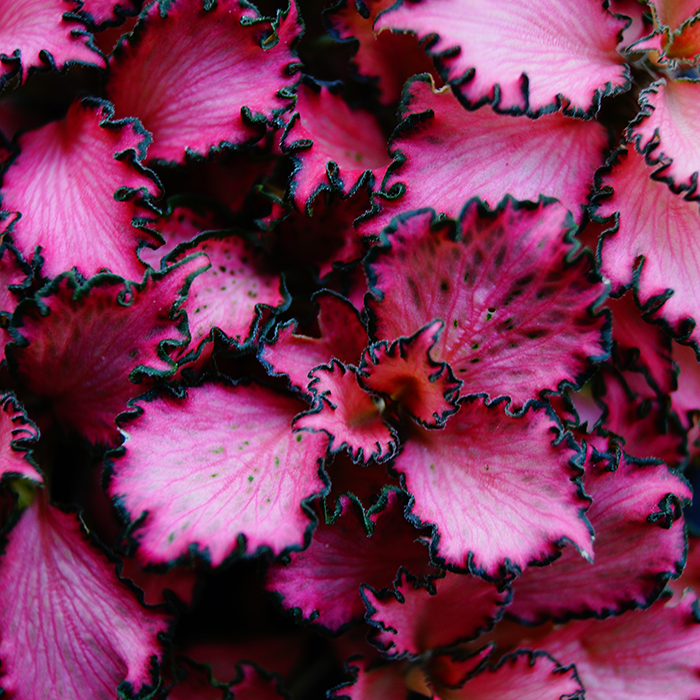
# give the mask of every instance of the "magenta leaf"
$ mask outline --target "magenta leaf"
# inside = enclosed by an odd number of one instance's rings
[[[595,393],[599,403],[603,405],[604,412],[598,432],[615,440],[621,438],[625,453],[634,461],[644,463],[658,463],[662,460],[672,467],[682,466],[686,454],[684,431],[669,418],[666,400],[635,395],[626,384],[624,377],[604,367],[596,378],[597,389]]]
[[[585,561],[578,553],[567,548],[559,559],[548,566],[528,568],[514,584],[514,600],[508,612],[524,622],[533,623],[549,619],[563,620],[572,617],[604,617],[638,607],[647,607],[658,597],[668,579],[677,577],[683,569],[686,546],[681,506],[689,504],[692,494],[685,480],[669,471],[666,465],[639,465],[622,458],[617,469],[610,469],[601,464],[591,464],[583,479],[584,487],[594,501],[586,514],[595,530],[594,563]]]
[[[297,62],[290,48],[301,32],[294,1],[274,22],[260,18],[249,4],[232,0],[209,3],[198,0],[176,0],[165,4],[154,2],[145,9],[134,32],[122,41],[111,58],[107,93],[114,104],[118,116],[138,118],[153,135],[148,158],[183,163],[187,154],[207,154],[225,146],[239,147],[261,140],[267,125],[275,123],[278,114],[290,106],[289,90],[295,79],[288,74]]]
[[[122,23],[126,17],[137,15],[142,4],[141,0],[80,0],[80,7],[79,16],[84,17],[93,26],[99,28],[106,26]]]
[[[333,453],[346,449],[355,462],[366,463],[371,459],[381,462],[393,458],[398,448],[398,436],[394,428],[382,419],[382,405],[360,387],[355,369],[333,359],[329,365],[316,368],[309,375],[311,380],[308,386],[314,397],[314,404],[311,410],[295,418],[294,427],[326,432],[330,438],[329,450]]]
[[[483,666],[468,676],[465,682],[458,688],[437,688],[436,700],[583,700],[584,696],[582,685],[573,666],[563,667],[549,655],[541,652],[519,651],[502,658],[495,667]]]
[[[63,16],[74,8],[74,3],[66,0],[23,0],[21,6],[7,0],[0,4],[0,78],[0,88],[4,87],[9,78],[18,75],[20,82],[24,82],[30,74],[38,70],[47,70],[53,68],[63,71],[73,64],[81,64],[104,67],[104,59],[92,44],[91,39],[84,26],[73,19],[67,19]]]
[[[127,401],[144,391],[132,382],[147,376],[169,376],[175,371],[175,363],[168,355],[168,349],[187,343],[186,320],[174,311],[182,301],[193,278],[207,268],[204,256],[189,258],[161,273],[147,273],[142,284],[132,284],[112,275],[101,274],[82,284],[70,273],[59,276],[33,300],[25,300],[20,304],[13,320],[19,339],[7,346],[9,364],[18,377],[36,394],[49,400],[58,423],[66,429],[76,431],[93,443],[115,443],[118,437],[115,421],[116,416],[126,409]]]
[[[587,202],[596,169],[603,164],[603,155],[608,146],[608,137],[602,125],[595,121],[576,120],[557,113],[544,115],[535,120],[499,114],[487,106],[473,111],[466,110],[449,90],[435,91],[429,79],[419,76],[409,82],[405,90],[401,114],[404,120],[391,138],[390,149],[395,160],[382,186],[383,196],[375,195],[376,208],[383,208],[379,216],[367,220],[362,227],[364,233],[379,233],[396,214],[430,206],[452,218],[457,218],[467,198],[478,197],[493,208],[508,194],[519,200],[536,200],[542,195],[559,199],[579,223]]]
[[[654,172],[645,162],[645,158],[631,147],[620,151],[609,172],[601,178],[601,194],[609,196],[597,206],[596,216],[604,218],[615,216],[613,225],[601,239],[599,246],[602,272],[609,278],[615,294],[632,287],[638,302],[652,320],[662,319],[674,335],[697,342],[700,336],[694,320],[700,313],[700,283],[697,266],[692,262],[700,253],[696,232],[700,223],[700,210],[697,203],[672,192],[668,185],[652,176]],[[683,250],[683,255],[670,252]]]
[[[351,63],[361,77],[372,81],[376,86],[381,104],[388,105],[398,102],[404,84],[409,77],[422,73],[432,73],[434,79],[439,79],[433,63],[424,51],[416,37],[409,34],[399,34],[388,32],[374,33],[372,25],[378,13],[390,7],[394,3],[389,0],[372,0],[363,4],[370,8],[368,17],[361,14],[357,3],[352,0],[345,0],[331,11],[326,13],[325,17],[330,26],[330,30],[336,40],[344,42],[356,41],[359,45]]]
[[[358,375],[359,383],[368,390],[398,404],[424,427],[441,427],[449,416],[457,411],[457,400],[462,382],[455,379],[448,364],[434,362],[430,353],[437,343],[444,324],[439,320],[431,323],[408,338],[401,338],[389,344],[385,341],[370,346],[363,356]]]
[[[410,31],[428,42],[429,53],[438,57],[442,71],[469,104],[491,103],[501,111],[536,115],[563,107],[566,112],[576,116],[593,116],[598,110],[602,97],[629,89],[629,70],[616,49],[625,21],[614,17],[600,5],[569,0],[533,0],[524,5],[516,0],[500,0],[487,6],[477,2],[464,3],[459,0],[422,0],[419,4],[398,2],[378,17],[374,25],[375,30]]]
[[[538,642],[538,646],[557,658],[574,663],[588,700],[657,700],[671,697],[675,700],[694,700],[700,693],[700,629],[697,600],[694,594],[688,593],[676,606],[666,605],[661,600],[644,612],[634,611],[605,620],[593,620],[574,622],[556,628]]]
[[[378,596],[369,586],[363,586],[363,597],[368,610],[367,620],[378,628],[372,641],[386,654],[399,657],[419,655],[478,637],[482,633],[491,629],[503,614],[503,609],[510,599],[510,589],[498,590],[494,584],[468,574],[447,573],[445,577],[432,581],[428,587],[409,586],[409,579],[405,576],[400,577],[395,587],[396,596]]]
[[[34,503],[24,511],[19,521],[10,532],[0,568],[0,589],[4,592],[0,602],[0,684],[8,697],[25,698],[83,697],[111,699],[117,695],[129,698],[150,696],[158,683],[158,663],[163,657],[162,642],[171,621],[163,614],[140,605],[131,589],[115,575],[114,566],[85,533],[75,515],[62,512],[46,503],[42,493],[38,491]]]
[[[612,311],[613,323],[613,354],[616,364],[620,369],[638,371],[642,372],[651,385],[663,393],[670,393],[675,382],[675,374],[671,356],[671,340],[661,328],[646,321],[633,299],[633,295],[628,292],[618,299],[609,298],[605,304]]]
[[[312,525],[306,503],[326,488],[318,472],[326,454],[327,441],[325,436],[291,430],[292,419],[304,404],[259,386],[207,384],[190,390],[183,400],[165,396],[140,403],[138,415],[126,424],[127,442],[112,455],[110,494],[136,528],[134,532],[143,562],[164,564],[198,552],[216,567],[232,554],[252,554],[265,547],[277,554],[307,544]]]
[[[287,126],[282,143],[282,150],[293,155],[296,165],[291,185],[295,203],[301,210],[307,210],[320,191],[325,190],[337,191],[345,196],[350,196],[366,182],[371,185],[376,181],[381,183],[391,159],[387,152],[386,139],[377,120],[368,112],[351,109],[341,96],[326,86],[309,80],[300,84],[297,91],[296,113]],[[362,133],[362,139],[357,138],[358,133]]]
[[[700,168],[700,134],[696,134],[697,128],[695,116],[700,108],[700,83],[692,80],[671,80],[667,81],[662,79],[644,90],[639,97],[643,112],[630,130],[630,138],[636,142],[638,150],[646,155],[651,164],[664,166],[660,171],[660,175],[673,186],[673,190],[690,190],[694,194],[697,188],[698,172]]]
[[[22,135],[19,140],[21,151],[6,173],[1,191],[3,210],[20,213],[10,228],[14,242],[27,261],[39,257],[43,261],[42,274],[50,278],[74,267],[86,278],[106,269],[132,280],[140,280],[146,268],[137,258],[137,249],[147,243],[154,244],[154,238],[132,226],[132,220],[139,212],[138,199],[159,194],[159,188],[154,179],[139,164],[149,138],[135,120],[114,121],[110,104],[101,101],[84,100],[73,104],[63,119]]]
[[[39,440],[39,433],[37,427],[28,417],[24,409],[12,392],[5,392],[0,397],[0,462],[0,482],[7,477],[17,476],[29,479],[38,483],[43,483],[44,479],[37,467],[32,456],[32,446]]]
[[[393,585],[400,568],[407,569],[417,576],[429,573],[429,551],[418,539],[419,532],[406,521],[403,514],[404,504],[395,491],[389,491],[364,523],[351,499],[344,496],[340,498],[340,513],[333,523],[320,523],[308,548],[290,555],[291,562],[287,565],[273,564],[268,571],[265,584],[267,590],[276,594],[285,609],[294,611],[297,617],[314,622],[335,633],[342,631],[361,618],[365,610],[360,593],[360,584],[367,584],[377,591]]]
[[[217,232],[200,235],[194,242],[182,244],[166,260],[166,264],[195,253],[205,253],[211,264],[210,268],[193,282],[187,298],[180,308],[187,313],[192,341],[188,350],[198,352],[207,341],[212,341],[216,328],[227,342],[239,350],[247,349],[274,318],[270,312],[277,313],[286,309],[290,301],[280,277],[270,267],[262,253],[238,234],[223,235]]]
[[[571,220],[559,204],[542,200],[537,205],[516,203],[508,197],[492,212],[477,201],[468,202],[457,225],[437,221],[433,212],[422,212],[399,219],[385,235],[383,245],[373,249],[367,259],[367,272],[372,292],[367,301],[378,339],[392,339],[410,335],[436,319],[443,319],[445,326],[431,355],[435,361],[448,363],[457,378],[463,381],[462,394],[485,393],[492,399],[504,396],[510,397],[515,411],[544,391],[556,391],[567,383],[576,385],[594,362],[608,353],[607,318],[593,310],[605,292],[605,285],[591,279],[591,262],[586,255],[571,258],[573,251],[566,232]]]
[[[198,202],[192,202],[176,196],[169,200],[162,214],[142,218],[137,221],[138,227],[158,236],[164,242],[160,245],[142,248],[139,252],[139,258],[153,268],[158,270],[165,266],[165,259],[179,246],[194,240],[200,234],[204,232],[224,229],[225,225],[216,212]]]
[[[488,407],[477,399],[463,402],[459,412],[449,419],[443,430],[424,430],[416,426],[395,462],[395,469],[404,475],[407,490],[414,496],[411,517],[422,523],[436,525],[432,548],[437,559],[452,567],[467,568],[472,572],[491,578],[499,578],[535,562],[541,563],[558,555],[561,544],[568,540],[587,557],[592,557],[591,529],[583,513],[589,505],[576,478],[581,472],[573,463],[582,457],[546,410],[530,408],[521,418],[506,417],[500,405]]]
[[[328,291],[321,291],[313,297],[318,306],[318,319],[319,337],[312,337],[296,333],[296,325],[292,323],[281,326],[276,330],[276,337],[271,344],[264,343],[259,354],[261,360],[274,375],[284,374],[288,376],[292,386],[304,392],[308,392],[309,374],[314,368],[336,359],[347,365],[358,365],[363,351],[367,344],[367,334],[356,309],[344,297]]]

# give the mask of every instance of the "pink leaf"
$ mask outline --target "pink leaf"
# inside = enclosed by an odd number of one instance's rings
[[[525,568],[529,563],[542,562],[558,554],[560,545],[565,540],[571,541],[587,558],[592,554],[591,530],[582,512],[589,506],[576,479],[578,472],[570,462],[579,455],[545,410],[529,410],[519,419],[506,417],[500,406],[488,407],[478,400],[464,402],[459,412],[439,431],[415,428],[395,461],[395,469],[405,475],[406,488],[414,497],[411,516],[422,523],[433,523],[436,528],[433,546],[439,561],[493,578],[504,576],[511,571]]]
[[[297,91],[297,104],[298,116],[290,121],[282,141],[283,150],[292,154],[296,162],[296,167],[291,184],[295,202],[299,208],[305,210],[322,190],[334,190],[348,197],[367,180],[371,185],[375,181],[381,183],[391,159],[387,152],[386,139],[377,120],[368,112],[351,109],[343,99],[324,85],[307,82],[300,85]],[[362,139],[357,138],[358,133],[362,133]]]
[[[411,416],[425,427],[440,427],[457,409],[457,400],[462,382],[455,379],[448,364],[435,362],[431,355],[444,324],[440,321],[434,321],[408,338],[401,338],[389,344],[385,341],[370,346],[363,356],[359,369],[359,382],[364,388],[381,395],[408,411]]]
[[[604,367],[596,379],[601,388],[597,393],[598,402],[604,405],[605,411],[599,432],[622,437],[625,453],[635,461],[657,463],[662,460],[672,467],[678,467],[683,464],[685,456],[685,436],[683,431],[669,419],[666,401],[648,397],[635,395],[626,384],[622,376]]]
[[[273,374],[286,374],[289,378],[292,386],[306,393],[310,379],[309,374],[311,370],[334,359],[349,365],[359,365],[361,355],[367,344],[367,334],[356,309],[343,297],[327,291],[321,291],[314,296],[314,300],[318,305],[318,319],[319,337],[312,337],[295,333],[297,326],[289,324],[280,327],[272,344],[263,344],[260,354],[260,358]]]
[[[109,492],[133,523],[147,513],[134,534],[140,546],[141,560],[151,563],[166,563],[199,550],[214,567],[236,552],[251,554],[264,547],[276,553],[305,545],[312,524],[304,503],[325,489],[318,471],[325,455],[327,441],[324,436],[292,431],[291,421],[303,404],[258,386],[208,384],[191,390],[181,401],[167,396],[142,404],[139,415],[127,424],[128,439],[123,449],[115,453]]]
[[[586,700],[658,700],[663,697],[678,700],[693,700],[700,695],[700,625],[698,621],[697,601],[694,595],[689,594],[675,607],[658,602],[646,612],[632,611],[619,617],[570,623],[557,629],[538,641],[538,645],[556,658],[575,664],[578,675],[586,691]]]
[[[236,0],[224,0],[208,5],[200,0],[176,0],[165,5],[154,3],[145,9],[134,32],[120,44],[110,60],[110,75],[107,92],[119,116],[137,117],[153,135],[153,143],[149,150],[149,158],[183,163],[189,152],[205,155],[224,145],[239,147],[259,140],[264,134],[266,125],[274,122],[277,114],[290,104],[285,92],[295,81],[287,74],[297,61],[289,47],[301,33],[294,0],[275,22],[258,19],[251,7]]]
[[[491,398],[508,396],[516,410],[545,390],[556,391],[564,381],[576,385],[592,361],[607,354],[606,319],[592,310],[606,290],[602,283],[591,283],[591,261],[585,256],[567,260],[572,245],[567,242],[568,215],[557,203],[542,201],[537,205],[519,204],[508,198],[493,212],[474,200],[467,205],[455,230],[450,223],[438,223],[432,213],[418,213],[400,219],[386,234],[384,245],[371,251],[367,264],[372,293],[367,302],[374,321],[376,337],[386,340],[410,335],[436,319],[443,319],[445,326],[431,355],[436,362],[447,362],[457,378],[463,381],[462,394],[486,393]]]
[[[551,657],[541,652],[518,651],[501,659],[495,668],[486,666],[471,676],[457,689],[443,689],[438,686],[436,700],[584,700],[583,688],[574,668],[570,666],[563,668]]]
[[[11,225],[13,240],[26,259],[31,260],[39,247],[43,263],[42,274],[49,278],[75,267],[85,278],[106,269],[129,279],[140,280],[146,268],[137,258],[137,248],[155,239],[130,224],[139,211],[135,197],[156,195],[160,191],[152,176],[146,175],[138,160],[145,150],[146,137],[137,121],[116,122],[111,119],[113,109],[104,102],[85,100],[73,104],[63,119],[22,135],[19,140],[21,152],[5,174],[2,190],[3,210],[19,212],[20,218]]]
[[[700,132],[696,124],[696,116],[700,107],[700,83],[688,80],[673,80],[667,81],[663,79],[654,83],[641,93],[642,116],[630,130],[630,139],[636,142],[638,150],[646,155],[649,162],[666,166],[657,170],[664,180],[668,181],[677,190],[690,190],[695,193],[700,165]]]
[[[63,17],[76,7],[70,0],[23,0],[21,6],[6,0],[0,4],[0,53],[3,57],[0,67],[0,86],[4,87],[5,83],[13,74],[18,73],[20,81],[24,82],[31,73],[38,69],[46,70],[53,67],[63,71],[73,63],[104,67],[104,58],[90,46],[90,36],[78,22]]]
[[[331,439],[329,449],[332,453],[346,448],[354,462],[366,463],[371,459],[386,461],[394,456],[398,447],[398,437],[394,428],[382,419],[381,407],[358,383],[358,378],[355,370],[333,359],[329,366],[321,366],[310,372],[311,381],[308,385],[314,396],[314,405],[311,410],[302,414],[295,419],[294,428],[326,432]]]
[[[700,316],[700,282],[698,278],[700,247],[696,233],[700,223],[700,210],[697,203],[673,193],[665,183],[652,178],[652,170],[634,148],[621,152],[610,172],[600,180],[605,193],[611,192],[610,197],[598,206],[596,216],[602,217],[616,216],[616,222],[600,241],[601,271],[612,281],[613,291],[617,292],[633,286],[638,302],[652,319],[663,319],[675,335],[697,342],[700,337],[700,330],[696,330],[695,319]]]
[[[219,233],[201,235],[194,242],[183,244],[168,260],[179,260],[194,253],[205,253],[212,266],[193,282],[188,296],[180,308],[187,312],[192,340],[188,349],[192,351],[201,350],[203,344],[212,339],[214,328],[218,329],[236,349],[241,350],[251,345],[259,334],[266,329],[266,312],[280,312],[288,306],[289,299],[280,276],[273,271],[263,255],[241,236],[234,234],[223,236]]]
[[[368,609],[368,621],[378,627],[373,641],[387,654],[393,656],[419,655],[475,638],[484,632],[490,630],[503,614],[503,607],[510,601],[510,589],[499,591],[495,585],[473,576],[448,572],[445,577],[431,582],[431,589],[409,585],[409,580],[403,575],[396,585],[396,597],[390,596],[379,597],[369,588],[363,586],[363,596]]]
[[[404,84],[409,77],[422,73],[431,73],[434,80],[439,81],[439,77],[431,61],[415,36],[390,32],[374,33],[372,26],[378,13],[390,7],[394,3],[389,0],[372,0],[363,4],[371,9],[368,17],[363,16],[358,9],[358,4],[352,0],[345,0],[334,10],[325,14],[335,38],[343,42],[357,41],[359,45],[351,62],[361,77],[368,79],[376,84],[381,104],[388,105],[398,102]]]
[[[430,54],[437,55],[447,77],[471,104],[489,101],[501,111],[540,113],[550,111],[564,104],[566,110],[578,116],[592,116],[598,109],[601,97],[629,89],[629,71],[616,49],[625,21],[614,17],[599,4],[574,0],[531,0],[526,4],[513,0],[498,0],[487,5],[473,0],[423,0],[419,4],[397,3],[379,16],[374,25],[375,30],[411,31],[421,39],[428,39]]]
[[[161,639],[167,632],[170,620],[161,613],[142,607],[129,587],[117,578],[112,564],[85,534],[76,517],[48,505],[39,491],[34,504],[27,509],[10,533],[0,568],[0,589],[4,592],[0,604],[0,684],[10,698],[32,698],[83,697],[113,699],[118,693],[123,697],[145,697],[158,683],[157,666],[163,655]]]
[[[613,318],[614,355],[617,366],[622,370],[642,371],[646,378],[663,393],[670,393],[675,382],[675,374],[671,357],[671,339],[661,328],[646,321],[634,301],[632,293],[626,293],[619,299],[608,298],[605,305],[611,309]]]
[[[31,446],[39,440],[39,433],[37,427],[28,417],[24,409],[19,403],[13,393],[7,392],[0,396],[0,462],[0,482],[7,476],[20,476],[42,484],[44,480],[42,475],[38,470],[31,453]]]
[[[616,471],[592,464],[583,479],[585,490],[594,499],[587,515],[595,530],[594,563],[588,562],[570,548],[565,549],[561,557],[546,567],[530,567],[514,584],[514,601],[508,612],[528,623],[540,622],[544,620],[617,614],[634,607],[647,607],[660,593],[668,579],[678,576],[683,567],[686,548],[682,506],[689,503],[692,495],[686,482],[663,465],[640,466],[622,458]]]
[[[192,241],[200,234],[206,231],[220,230],[225,228],[225,223],[219,219],[211,209],[203,207],[201,211],[184,203],[180,204],[176,199],[168,202],[162,215],[142,218],[138,223],[139,227],[148,231],[155,233],[164,240],[163,245],[140,249],[139,258],[156,270],[161,268],[166,257],[180,245]]]
[[[363,233],[378,233],[399,213],[429,206],[456,219],[467,199],[478,196],[493,208],[508,194],[519,200],[536,200],[542,195],[559,199],[579,223],[587,202],[596,169],[603,164],[603,154],[608,145],[608,136],[600,123],[569,118],[559,113],[547,114],[535,119],[498,114],[486,105],[474,111],[465,110],[448,88],[436,92],[425,78],[418,77],[409,82],[405,90],[402,116],[405,120],[395,132],[389,145],[395,162],[382,187],[388,197],[375,196],[378,205],[384,209],[379,216],[362,223]],[[395,198],[404,186],[405,195]]]

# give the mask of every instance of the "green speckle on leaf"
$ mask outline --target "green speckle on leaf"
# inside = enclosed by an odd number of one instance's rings
[[[224,448],[223,445],[220,446],[212,450],[211,449],[212,453],[216,453],[219,454],[224,452]]]
[[[278,466],[280,465],[280,461],[279,457],[275,457],[275,465]]]
[[[301,442],[302,438],[302,436],[301,434],[297,434],[296,439],[297,442]]]
[[[214,478],[218,476],[218,473],[215,473],[210,475],[212,479],[213,478]]]
[[[255,481],[254,480],[254,476],[253,475],[249,475],[248,477],[248,481],[251,482]]]
[[[168,542],[171,543],[173,542],[175,537],[175,533],[170,533],[168,537]]]

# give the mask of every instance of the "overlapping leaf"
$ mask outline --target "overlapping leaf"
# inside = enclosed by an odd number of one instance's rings
[[[418,531],[403,518],[403,505],[395,492],[390,492],[384,508],[372,514],[369,519],[372,529],[370,537],[349,498],[341,497],[341,513],[333,523],[319,525],[309,548],[301,552],[291,554],[291,563],[285,567],[277,563],[270,567],[266,580],[266,588],[282,597],[282,605],[287,609],[294,609],[302,617],[335,632],[358,620],[365,611],[360,594],[360,584],[366,584],[377,590],[393,585],[401,566],[411,571],[416,576],[421,576],[428,572],[428,549],[417,541]]]
[[[490,630],[503,613],[503,606],[510,601],[510,589],[499,591],[494,584],[470,575],[447,573],[445,577],[431,583],[432,590],[410,586],[405,577],[399,580],[396,589],[396,597],[379,598],[370,588],[362,591],[368,610],[368,620],[379,627],[373,641],[385,652],[393,656],[415,656],[475,638],[485,631]]]
[[[429,206],[454,218],[468,198],[479,197],[493,208],[508,194],[519,200],[536,200],[542,195],[559,199],[578,222],[586,205],[595,170],[602,164],[608,136],[599,122],[571,119],[559,113],[544,115],[536,120],[499,114],[487,106],[473,111],[465,110],[448,88],[435,92],[430,81],[423,76],[408,82],[401,113],[404,120],[393,136],[390,145],[395,163],[383,185],[386,197],[375,197],[383,212],[363,224],[363,231],[377,233],[398,213]],[[404,188],[406,193],[396,198]]]
[[[373,296],[367,301],[373,317],[376,336],[384,340],[408,336],[436,319],[442,319],[445,326],[431,355],[435,361],[448,363],[456,377],[464,382],[461,394],[486,393],[491,397],[508,396],[517,408],[544,390],[556,391],[563,382],[576,383],[591,361],[606,354],[605,319],[591,311],[604,291],[604,285],[592,283],[591,264],[584,256],[567,262],[571,249],[565,240],[568,217],[558,204],[549,202],[523,206],[507,198],[496,211],[490,211],[477,202],[468,203],[455,230],[448,223],[440,224],[431,213],[421,213],[403,218],[388,232],[383,247],[372,250],[367,266]]]
[[[163,273],[147,273],[143,284],[131,285],[111,275],[100,275],[81,285],[71,273],[60,276],[35,300],[25,300],[19,307],[14,320],[21,338],[8,346],[8,360],[19,378],[36,394],[50,401],[56,419],[61,426],[79,433],[94,443],[115,443],[118,435],[114,421],[117,415],[126,409],[127,401],[144,391],[131,381],[145,374],[166,376],[174,371],[175,364],[167,355],[167,348],[183,344],[188,340],[181,318],[173,317],[174,308],[181,302],[192,279],[206,268],[207,262],[203,255],[186,260]]]
[[[660,80],[642,92],[641,99],[643,118],[639,119],[630,132],[632,139],[637,143],[638,149],[654,162],[665,166],[661,172],[664,179],[668,179],[675,189],[689,190],[695,195],[700,167],[700,141],[695,118],[700,107],[700,82],[689,80]]]
[[[283,148],[293,154],[297,165],[292,181],[292,189],[297,207],[306,210],[320,190],[331,189],[348,196],[364,182],[381,182],[391,159],[387,153],[386,139],[377,120],[369,112],[351,109],[340,95],[330,90],[327,86],[303,82],[298,88],[296,104],[297,114],[290,123],[284,137]],[[362,133],[362,139],[357,138],[358,133]]]
[[[626,23],[595,3],[581,3],[574,0],[535,0],[524,4],[515,0],[500,0],[486,4],[472,0],[423,0],[419,4],[397,3],[379,16],[374,24],[375,30],[411,31],[422,39],[429,39],[430,52],[439,57],[445,75],[471,104],[489,101],[502,111],[539,113],[555,109],[562,105],[573,113],[591,115],[597,111],[601,97],[627,90],[629,83],[629,71],[617,51],[618,37]]]
[[[317,322],[320,336],[315,337],[298,334],[294,325],[289,324],[279,327],[274,344],[263,344],[260,354],[261,359],[274,373],[288,375],[291,385],[304,392],[308,392],[309,374],[312,369],[336,359],[348,365],[357,365],[367,344],[367,334],[356,309],[343,297],[326,291],[318,293],[314,298],[319,308]]]
[[[385,461],[394,456],[398,447],[398,437],[394,428],[383,419],[380,404],[359,385],[356,370],[333,360],[329,366],[321,366],[311,371],[309,387],[314,397],[314,404],[311,410],[306,412],[295,419],[295,427],[327,433],[331,439],[329,449],[334,453],[346,448],[353,461],[365,463],[370,460]]]
[[[678,605],[670,606],[660,601],[647,611],[635,611],[605,620],[592,620],[569,623],[557,629],[538,641],[538,646],[546,650],[556,658],[575,664],[578,675],[586,691],[586,700],[657,700],[670,695],[676,700],[693,700],[700,692],[700,626],[695,595],[690,592]]]
[[[43,483],[43,477],[37,468],[31,454],[31,445],[37,441],[39,436],[37,427],[27,416],[25,411],[13,394],[8,392],[0,395],[0,481],[7,476],[20,476],[34,481],[38,483]]]

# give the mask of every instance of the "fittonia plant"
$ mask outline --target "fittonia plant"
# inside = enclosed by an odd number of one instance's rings
[[[136,0],[1,1],[0,116],[2,175],[0,438],[0,687],[9,700],[66,698],[185,699],[307,698],[485,700],[697,700],[700,696],[700,564],[691,499],[699,455],[700,192],[700,3],[623,0],[435,0],[341,3],[325,9],[312,0],[256,7],[245,0],[165,0],[143,6]]]

